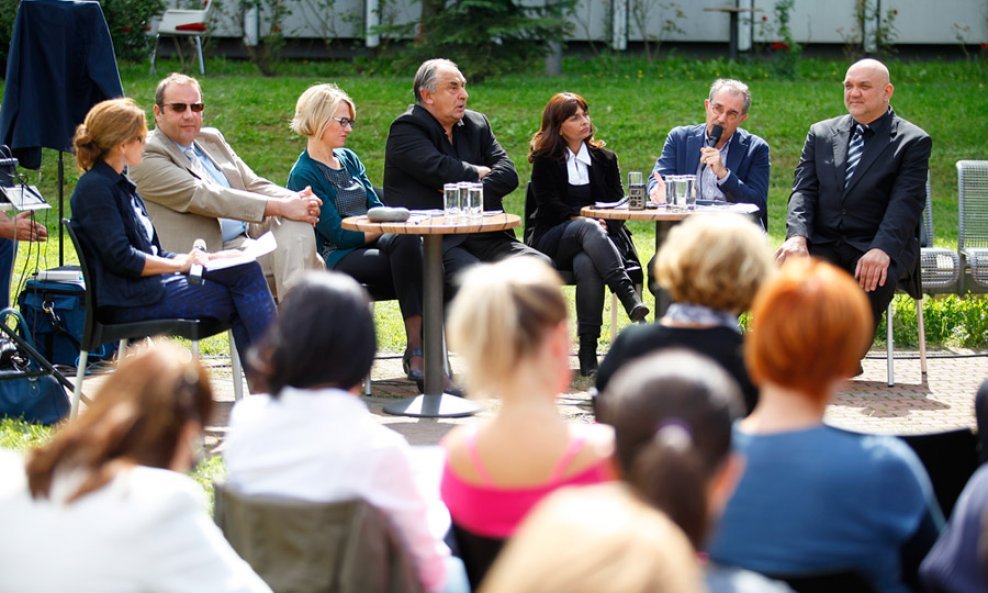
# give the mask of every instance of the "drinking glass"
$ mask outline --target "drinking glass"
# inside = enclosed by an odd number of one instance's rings
[[[681,176],[681,184],[686,187],[680,189],[684,194],[684,199],[681,208],[683,208],[687,211],[694,211],[696,208],[696,175],[691,174]]]
[[[446,183],[444,186],[444,214],[448,222],[455,222],[459,218],[460,210],[460,193],[458,183]]]
[[[458,182],[459,194],[459,220],[462,222],[467,220],[470,214],[469,199],[469,192],[473,182],[466,181]]]
[[[470,185],[468,193],[468,203],[469,217],[474,221],[482,220],[483,214],[483,184],[479,182],[475,182]]]

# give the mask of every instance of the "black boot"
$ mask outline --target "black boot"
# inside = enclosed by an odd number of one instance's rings
[[[585,377],[596,373],[598,364],[597,357],[597,337],[592,335],[579,335],[579,345],[578,358],[580,370],[580,375]]]
[[[643,303],[640,296],[629,279],[619,281],[614,291],[620,301],[625,309],[631,321],[635,323],[644,323],[650,311],[648,307]]]

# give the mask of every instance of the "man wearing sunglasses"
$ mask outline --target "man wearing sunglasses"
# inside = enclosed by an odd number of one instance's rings
[[[198,80],[174,72],[157,85],[154,109],[156,128],[148,136],[143,162],[129,172],[146,204],[164,247],[177,252],[188,252],[197,238],[205,239],[208,251],[236,248],[248,238],[272,231],[278,244],[277,250],[259,259],[277,298],[283,297],[305,269],[325,269],[316,251],[314,227],[322,201],[307,188],[297,194],[257,175],[240,159],[216,128],[202,128],[203,101]]]

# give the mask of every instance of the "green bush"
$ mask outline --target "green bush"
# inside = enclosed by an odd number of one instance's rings
[[[142,60],[146,58],[150,50],[150,40],[148,33],[151,19],[165,10],[164,0],[101,0],[100,2],[111,34],[117,59],[134,60]]]

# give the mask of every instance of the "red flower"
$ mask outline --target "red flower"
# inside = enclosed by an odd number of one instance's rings
[[[763,15],[761,18],[762,22],[766,22],[768,20],[766,15]]]
[[[982,50],[984,50],[988,49],[988,42],[981,42],[981,44],[980,45]]]
[[[773,42],[770,47],[772,51],[788,51],[790,48],[788,44],[784,42]]]

